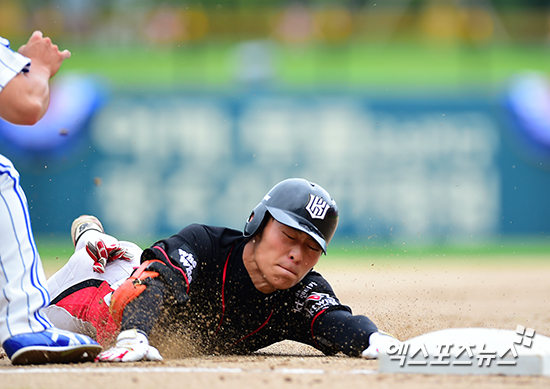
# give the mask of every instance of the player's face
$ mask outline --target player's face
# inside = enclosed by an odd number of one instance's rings
[[[290,288],[298,283],[318,262],[322,253],[320,245],[311,237],[307,234],[303,232],[287,226],[271,218],[267,223],[260,236],[255,248],[254,255],[256,263],[265,281],[275,289],[281,290]]]

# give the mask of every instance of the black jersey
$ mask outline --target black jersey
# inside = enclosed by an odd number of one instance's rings
[[[292,340],[308,344],[330,355],[340,351],[350,355],[359,355],[368,345],[368,336],[378,329],[369,319],[363,316],[352,316],[350,308],[341,304],[327,281],[318,273],[312,270],[295,286],[286,290],[278,290],[270,294],[264,294],[256,289],[244,265],[243,258],[243,249],[250,238],[244,237],[242,232],[230,229],[194,224],[185,228],[172,237],[159,241],[143,253],[142,260],[161,259],[182,270],[181,274],[186,280],[189,299],[174,316],[182,326],[200,335],[204,347],[209,351],[227,353],[242,353],[251,352],[283,340]],[[128,326],[148,331],[147,325],[140,327],[139,322],[134,321]]]

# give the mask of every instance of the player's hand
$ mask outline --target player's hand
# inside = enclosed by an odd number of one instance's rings
[[[133,256],[130,252],[123,248],[117,243],[107,246],[101,239],[96,242],[88,242],[86,246],[86,250],[88,254],[94,261],[93,270],[98,273],[104,273],[106,264],[109,262],[119,259],[128,261],[132,260]]]
[[[34,31],[28,41],[28,42],[19,48],[18,52],[26,57],[30,58],[32,62],[31,67],[31,71],[34,71],[39,68],[47,71],[50,78],[56,74],[64,60],[70,58],[71,54],[69,50],[60,51],[58,47],[54,44],[50,38],[43,36],[41,31]]]
[[[376,332],[371,334],[369,338],[369,347],[362,352],[361,357],[369,359],[377,359],[380,353],[384,353],[388,351],[388,348],[392,345],[402,343],[397,339],[388,333],[382,332]]]
[[[48,76],[51,78],[57,73],[63,61],[71,56],[71,53],[67,50],[60,51],[57,45],[53,44],[50,38],[44,37],[41,31],[34,31],[27,43],[19,48],[18,52],[23,55],[31,59],[31,71],[37,68],[41,68],[48,72]]]
[[[117,338],[117,342],[115,346],[107,350],[102,352],[96,357],[96,361],[105,362],[130,362],[143,360],[158,361],[162,361],[163,358],[155,347],[149,345],[148,340],[146,335],[134,329],[121,332]]]

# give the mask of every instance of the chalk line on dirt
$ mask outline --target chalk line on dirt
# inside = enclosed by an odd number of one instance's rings
[[[221,367],[211,368],[189,367],[120,367],[98,368],[67,368],[20,368],[0,369],[0,375],[19,374],[66,374],[71,373],[75,374],[90,373],[94,374],[101,373],[163,373],[207,373],[216,374],[220,373],[237,374],[249,373],[254,374],[264,374],[268,373],[275,374],[304,375],[346,374],[351,375],[367,375],[378,374],[377,370],[367,369],[343,370],[305,369],[291,369],[287,368],[275,369],[257,369],[225,368]]]

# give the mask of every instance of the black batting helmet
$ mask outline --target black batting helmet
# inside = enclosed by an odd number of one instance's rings
[[[301,178],[292,178],[280,182],[271,189],[257,206],[253,210],[246,223],[244,230],[244,236],[251,236],[255,234],[262,224],[267,212],[278,222],[306,233],[312,237],[321,247],[324,253],[337,227],[338,221],[338,210],[336,202],[332,199],[328,192],[318,185]]]

